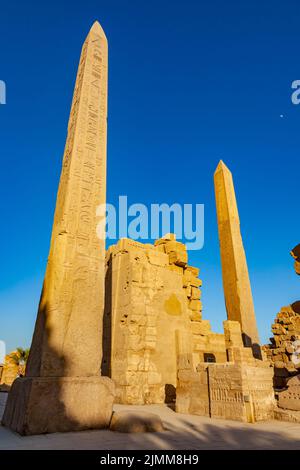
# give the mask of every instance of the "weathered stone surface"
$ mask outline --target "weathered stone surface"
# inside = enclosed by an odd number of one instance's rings
[[[191,326],[193,334],[203,335],[203,336],[207,335],[211,333],[211,326],[209,321],[207,320],[201,320],[203,321],[198,321],[192,322]]]
[[[223,322],[225,338],[226,349],[233,348],[233,347],[242,348],[243,346],[241,328],[240,322],[228,320]]]
[[[233,362],[239,364],[255,365],[255,359],[250,348],[240,347],[229,347],[227,350],[228,362]]]
[[[192,299],[193,300],[190,300],[189,304],[189,308],[194,311],[201,311],[202,309],[202,304],[200,300],[196,300]]]
[[[113,431],[125,433],[157,432],[161,432],[164,431],[163,425],[161,420],[159,416],[153,413],[144,412],[138,411],[119,411],[113,413],[110,425],[110,430]]]
[[[19,368],[15,361],[13,359],[13,355],[17,353],[17,351],[13,351],[13,352],[7,355],[6,355],[4,364],[2,367],[2,371],[0,379],[0,386],[2,390],[9,389],[9,388],[17,377],[19,373]]]
[[[300,373],[300,301],[297,301],[292,304],[282,308],[276,317],[272,326],[273,337],[270,338],[270,344],[263,346],[263,349],[268,359],[274,366],[274,384],[276,389],[284,389],[290,377],[292,377]],[[298,245],[290,252],[295,260],[295,270],[298,275],[300,255],[300,245]],[[287,394],[284,402],[287,406]],[[281,395],[283,400],[284,395]]]
[[[290,378],[287,382],[287,390],[282,391],[278,393],[278,406],[285,409],[297,411],[300,411],[300,375]]]
[[[300,275],[300,244],[298,244],[292,251],[291,249],[291,254],[295,260],[295,270],[298,275]]]
[[[171,251],[169,254],[169,260],[171,264],[174,264],[178,266],[185,267],[187,263],[187,253],[184,251]]]
[[[268,359],[274,366],[275,375],[274,379],[275,387],[279,389],[286,386],[287,379],[299,373],[300,368],[300,364],[297,360],[295,361],[297,349],[299,351],[300,337],[300,313],[293,308],[298,309],[296,303],[282,308],[280,312],[277,315],[274,323],[272,326],[273,337],[270,338],[271,343],[262,347]]]
[[[273,418],[275,403],[273,388],[273,371],[268,363],[253,359],[253,365],[242,363],[199,364],[196,372],[191,369],[179,370],[176,403],[176,411],[181,413],[190,414],[248,422],[262,421]]]
[[[88,35],[82,49],[68,127],[68,132],[56,204],[48,262],[25,378],[17,381],[8,400],[3,419],[4,424],[21,433],[38,433],[108,426],[108,416],[112,411],[112,391],[107,379],[100,379],[102,348],[102,333],[104,297],[105,241],[104,223],[102,229],[97,228],[96,211],[99,205],[104,205],[106,200],[106,137],[107,115],[107,40],[99,23],[95,22]],[[52,418],[50,422],[50,409]]]
[[[277,420],[282,421],[295,423],[299,423],[300,425],[300,411],[294,411],[281,408],[275,408],[274,413],[274,418]]]
[[[240,223],[234,187],[231,173],[224,163],[220,161],[214,176],[216,202],[220,245],[224,293],[228,320],[239,321],[241,325],[244,345],[248,347],[254,345],[253,349],[254,353],[259,353],[259,341],[251,289],[245,253],[240,230]]]
[[[169,402],[174,403],[177,380],[177,369],[178,353],[176,343],[177,331],[187,335],[190,347],[191,358],[194,368],[201,361],[209,360],[226,361],[225,335],[212,333],[209,321],[202,319],[201,292],[199,288],[201,281],[196,277],[199,273],[199,269],[191,266],[176,266],[167,254],[175,252],[186,253],[185,245],[176,241],[175,235],[169,234],[152,245],[139,243],[128,239],[121,239],[116,246],[110,247],[107,253],[105,328],[107,333],[104,343],[103,371],[116,382],[116,402],[126,404],[144,404]]]
[[[248,422],[252,422],[272,419],[275,406],[275,400],[273,388],[273,369],[268,361],[255,359],[251,348],[243,346],[240,322],[228,320],[223,322],[225,334],[220,336],[210,332],[210,324],[206,331],[202,326],[206,322],[193,323],[193,331],[201,337],[206,349],[202,361],[195,367],[192,357],[195,346],[191,347],[188,336],[178,331],[178,358],[177,363],[178,367],[176,397],[176,411],[180,413],[191,414]],[[222,347],[218,350],[219,341],[222,340]],[[225,348],[226,355],[221,355]],[[209,354],[209,343],[211,348]]]
[[[114,385],[110,379],[106,377],[35,377],[25,377],[16,379],[9,394],[3,419],[2,424],[23,435],[29,435],[58,432],[78,431],[86,429],[101,429],[109,426],[114,398]]]
[[[27,368],[27,376],[79,376],[99,374],[102,353],[101,346],[102,316],[104,295],[105,237],[100,240],[96,234],[97,224],[96,211],[98,206],[106,202],[106,131],[107,109],[107,41],[101,26],[96,22],[90,30],[82,49],[68,127],[68,133],[56,203],[50,250],[38,315]]]

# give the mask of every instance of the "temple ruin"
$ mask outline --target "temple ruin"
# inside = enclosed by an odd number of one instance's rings
[[[273,335],[270,339],[270,344],[263,346],[268,359],[274,368],[274,375],[273,380],[276,393],[278,408],[275,415],[279,419],[284,419],[297,422],[300,422],[300,301],[297,301],[292,304],[282,308],[276,317],[272,329]],[[300,274],[299,266],[300,256],[300,245],[298,245],[290,252],[295,261],[295,270],[296,274]]]
[[[272,418],[275,404],[273,386],[273,369],[269,361],[255,358],[251,347],[244,347],[240,322],[231,320],[224,321],[224,333],[213,333],[209,320],[202,319],[202,311],[199,269],[189,265],[185,245],[176,241],[174,234],[169,234],[152,244],[144,244],[128,239],[122,239],[107,250],[106,291],[103,344],[104,348],[102,373],[110,376],[116,384],[116,403],[136,405],[162,403],[173,404],[177,412],[253,422]]]
[[[188,265],[187,247],[177,240],[175,234],[167,234],[151,244],[123,238],[105,250],[105,226],[97,227],[97,208],[106,202],[107,69],[108,65],[107,39],[99,23],[95,22],[83,44],[73,98],[54,218],[48,263],[25,377],[13,380],[3,419],[3,424],[22,435],[106,428],[111,421],[113,402],[131,405],[158,404],[166,403],[178,412],[250,422],[286,417],[278,412],[277,405],[298,411],[300,402],[298,369],[291,359],[293,352],[292,345],[300,331],[298,302],[281,310],[272,327],[274,335],[271,346],[262,349],[260,345],[246,257],[241,234],[239,214],[231,172],[221,160],[214,177],[223,284],[227,318],[223,323],[224,333],[212,332],[209,320],[202,317],[201,286],[198,267]],[[296,272],[300,274],[300,250],[300,244],[292,251]],[[274,391],[274,368],[276,386],[284,387],[276,403]]]

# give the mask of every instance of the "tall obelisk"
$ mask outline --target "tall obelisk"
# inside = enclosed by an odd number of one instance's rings
[[[69,431],[90,428],[100,428],[108,425],[112,413],[113,385],[109,378],[100,377],[102,353],[102,332],[104,301],[104,280],[105,234],[100,239],[96,232],[96,208],[106,201],[107,80],[108,62],[108,49],[106,36],[99,23],[95,22],[83,44],[73,98],[56,204],[48,263],[25,378],[16,380],[10,393],[3,420],[3,424],[22,434],[36,434],[46,432]]]
[[[223,286],[228,320],[238,321],[241,325],[244,346],[253,348],[254,355],[260,357],[259,339],[251,288],[246,258],[240,230],[240,222],[233,181],[231,172],[221,160],[214,175],[215,192],[219,235],[222,268]]]

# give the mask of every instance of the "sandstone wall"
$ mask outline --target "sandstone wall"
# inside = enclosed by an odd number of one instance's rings
[[[300,274],[300,244],[298,244],[292,251],[291,249],[291,254],[295,261],[294,268],[295,266],[295,271],[299,276]]]
[[[276,317],[272,327],[273,337],[269,338],[271,343],[263,347],[267,357],[274,366],[274,387],[280,390],[287,387],[290,378],[300,373],[300,301],[297,301],[287,307],[283,307]],[[300,243],[290,253],[295,261],[294,267],[297,274],[300,274]],[[300,396],[300,392],[298,392],[298,397]]]
[[[300,412],[300,374],[299,374],[287,380],[287,385],[286,389],[278,393],[278,406],[281,408],[295,411]]]
[[[223,322],[225,344],[228,360],[215,364],[199,363],[195,370],[192,364],[192,356],[189,350],[187,340],[182,337],[179,343],[178,370],[178,379],[176,403],[176,412],[187,413],[205,416],[249,422],[265,420],[273,418],[275,403],[273,387],[273,368],[268,361],[255,359],[251,347],[243,347],[241,324],[237,321],[227,320]]]
[[[11,386],[14,381],[17,377],[19,372],[19,368],[18,366],[13,359],[13,355],[17,354],[17,350],[5,356],[5,361],[2,370],[1,378],[0,383],[2,385]]]
[[[286,307],[283,307],[279,313],[278,313],[272,326],[273,337],[270,338],[271,344],[264,346],[264,350],[268,358],[275,368],[275,378],[274,383],[276,388],[280,388],[285,387],[287,378],[299,373],[300,364],[296,364],[293,360],[293,355],[295,352],[295,343],[300,340],[300,303],[296,301],[296,303]]]
[[[188,334],[194,370],[200,361],[226,361],[225,335],[212,333],[208,320],[202,320],[202,311],[199,270],[187,264],[187,254],[185,245],[176,241],[174,235],[170,234],[152,244],[144,244],[127,239],[120,240],[116,246],[110,247],[107,253],[106,294],[104,328],[106,335],[103,342],[104,346],[103,369],[117,384],[117,402],[135,404],[170,402],[174,401],[177,382],[177,365],[176,332],[180,331]]]

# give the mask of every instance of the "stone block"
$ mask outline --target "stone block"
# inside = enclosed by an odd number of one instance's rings
[[[194,277],[198,278],[199,276],[199,270],[200,272],[199,268],[191,266],[186,266],[186,271],[191,273],[193,277]]]
[[[165,250],[167,254],[170,254],[172,252],[178,252],[176,251],[182,252],[186,252],[186,246],[182,243],[175,241],[167,241],[165,245]]]
[[[157,373],[159,372],[149,371],[148,374],[148,380],[147,380],[149,385],[161,384],[161,374]]]
[[[187,262],[187,252],[183,251],[171,251],[169,254],[169,260],[170,264],[175,264],[175,265],[183,267],[186,266]]]
[[[202,304],[200,300],[190,300],[189,305],[189,309],[195,311],[201,311],[202,309]]]
[[[201,280],[197,278],[192,276],[190,280],[190,284],[193,288],[194,287],[198,288],[202,286],[202,282]]]
[[[195,287],[192,287],[191,290],[191,299],[194,300],[199,300],[200,298],[201,293],[199,289]]]
[[[287,382],[287,390],[282,391],[278,393],[278,406],[285,409],[297,411],[300,411],[300,374],[291,378]]]
[[[164,235],[163,237],[155,241],[154,244],[155,247],[161,244],[165,244],[166,242],[175,241],[176,241],[176,235],[171,233]]]
[[[243,347],[242,335],[240,323],[236,321],[232,321],[228,320],[223,322],[224,332],[225,335],[226,349],[234,347]]]
[[[189,317],[191,321],[196,322],[200,322],[202,319],[202,315],[201,311],[194,311],[190,310],[190,312]]]
[[[139,411],[118,411],[113,413],[112,419],[110,425],[110,430],[112,431],[124,433],[133,433],[156,432],[160,432],[164,431],[163,425],[160,417],[154,413],[150,413]]]
[[[193,322],[191,326],[192,330],[193,333],[199,335],[207,335],[211,333],[211,326],[209,321],[207,320],[203,320],[199,322]]]
[[[173,264],[169,266],[168,265],[167,269],[176,273],[181,276],[182,276],[183,272],[183,267],[178,265]]]
[[[220,161],[214,175],[214,179],[218,226],[222,269],[223,285],[226,306],[227,316],[229,320],[236,320],[240,322],[245,344],[247,341],[247,346],[259,345],[259,340],[253,301],[247,263],[240,228],[239,216],[232,175],[230,171],[223,161]],[[255,347],[252,352],[256,354]]]
[[[191,286],[187,286],[186,288],[185,286],[185,293],[188,298],[190,298],[192,295],[192,288]]]
[[[156,266],[164,267],[168,265],[169,263],[169,259],[168,255],[159,251],[155,250],[149,250],[147,253],[148,259],[150,264]]]
[[[131,278],[133,282],[142,283],[143,281],[143,264],[140,262],[136,262],[132,264],[131,271]]]
[[[157,328],[155,327],[146,327],[146,336],[149,336],[156,337],[157,333]]]

